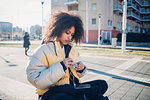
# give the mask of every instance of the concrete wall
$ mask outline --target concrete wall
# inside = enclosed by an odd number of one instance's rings
[[[150,47],[150,43],[146,42],[147,43],[143,43],[131,42],[127,42],[126,45],[129,46],[137,46],[146,47]],[[121,42],[117,42],[117,45],[120,46],[121,46]]]

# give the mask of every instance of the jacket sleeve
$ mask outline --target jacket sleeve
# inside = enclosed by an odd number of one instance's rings
[[[30,83],[36,87],[40,89],[45,89],[54,84],[59,80],[62,79],[60,78],[66,74],[66,73],[63,68],[62,64],[59,62],[49,67],[49,68],[45,65],[44,64],[41,60],[40,58],[45,56],[45,54],[43,50],[39,49],[36,51],[35,52],[32,56],[31,56],[27,65],[27,71],[26,69],[27,75],[27,77]]]

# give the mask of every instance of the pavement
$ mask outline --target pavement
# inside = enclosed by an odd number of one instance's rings
[[[88,81],[98,79],[103,79],[107,81],[109,87],[105,95],[109,97],[110,100],[150,100],[150,58],[137,57],[117,56],[99,56],[91,54],[89,57],[87,54],[86,57],[82,55],[83,62],[87,62],[86,61],[90,57],[90,62],[88,62],[85,64],[88,65],[88,71],[89,71],[87,76],[82,79]],[[101,59],[97,61],[96,60],[96,59]],[[92,68],[89,66],[93,66]],[[94,62],[94,67],[93,65]]]
[[[111,55],[87,53],[82,53],[81,56],[82,61],[84,62],[88,69],[87,74],[80,80],[83,82],[89,81],[97,79],[103,79],[107,81],[109,87],[107,91],[104,95],[109,97],[110,100],[150,100],[150,57],[132,56],[127,56]],[[0,62],[1,66],[0,75],[0,100],[37,100],[37,96],[35,93],[35,88],[28,82],[26,78],[25,71],[26,67],[25,66],[28,60],[28,57],[24,55],[24,49],[22,48],[0,47]],[[97,45],[95,44],[81,44],[81,46],[93,47]],[[31,54],[35,48],[31,48],[29,52],[29,54]],[[34,43],[40,44],[40,40],[38,43],[37,41]],[[148,48],[143,48],[143,49],[148,50],[150,49]],[[107,48],[110,46],[102,46]],[[140,46],[138,50],[139,50],[142,48]],[[135,50],[133,46],[132,49],[134,49]],[[19,42],[22,43],[22,41]]]

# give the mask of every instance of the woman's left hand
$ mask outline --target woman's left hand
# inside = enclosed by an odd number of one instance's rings
[[[76,71],[80,71],[84,69],[84,65],[80,60],[78,63],[77,61],[76,68],[75,66]]]

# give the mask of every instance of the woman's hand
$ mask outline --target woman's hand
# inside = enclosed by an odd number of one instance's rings
[[[64,65],[65,63],[66,68],[67,68],[73,65],[73,60],[70,58],[65,58],[63,61]]]
[[[76,71],[80,71],[84,69],[84,65],[80,60],[78,63],[77,61],[76,68],[75,66]]]

